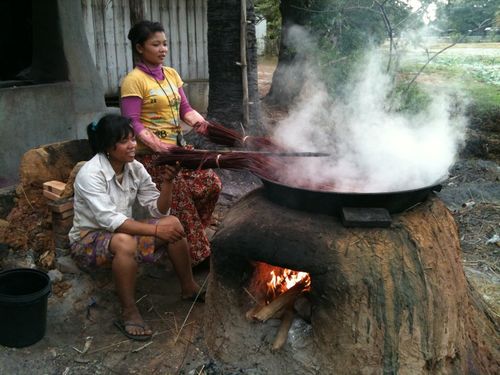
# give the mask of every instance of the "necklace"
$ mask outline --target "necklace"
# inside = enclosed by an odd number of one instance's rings
[[[165,95],[169,104],[169,107],[171,111],[174,124],[177,129],[177,146],[185,147],[187,144],[184,138],[179,124],[177,120],[177,117],[174,111],[172,103],[169,97],[166,92],[149,67],[146,63],[144,63],[152,78],[153,78]],[[172,93],[174,93],[172,86],[164,71],[162,66],[162,70],[164,78],[167,82]],[[176,106],[177,112],[179,113],[177,105]]]

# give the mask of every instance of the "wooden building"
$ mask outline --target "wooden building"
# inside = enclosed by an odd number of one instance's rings
[[[144,19],[161,22],[165,28],[169,47],[169,51],[166,58],[165,64],[176,69],[185,83],[185,90],[192,106],[202,112],[206,111],[208,92],[207,18],[207,0],[81,0],[84,25],[91,54],[104,87],[105,95],[109,104],[114,104],[119,96],[119,86],[125,75],[133,68],[131,43],[127,38],[128,31],[134,22]]]

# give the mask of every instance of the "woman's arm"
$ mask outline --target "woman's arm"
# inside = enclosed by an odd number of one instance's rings
[[[178,89],[181,99],[180,108],[180,115],[181,119],[189,125],[193,127],[196,123],[205,121],[202,115],[191,107],[189,103],[182,87]]]
[[[168,215],[172,200],[172,189],[173,181],[180,169],[180,165],[172,166],[166,165],[162,177],[161,191],[159,191],[151,176],[142,164],[136,172],[136,176],[140,181],[137,192],[136,198],[140,206],[147,209],[151,217],[158,218]]]
[[[157,202],[157,206],[159,211],[163,214],[167,214],[167,213],[171,206],[172,198],[172,193],[173,181],[178,173],[180,169],[180,163],[175,166],[166,165],[163,176],[164,180],[161,188],[160,195]]]
[[[140,122],[140,116],[142,104],[142,98],[135,96],[128,96],[121,99],[121,111],[123,116],[129,117],[132,121],[132,127],[137,138],[150,149],[155,152],[168,152],[172,145],[168,145],[163,142]]]
[[[179,165],[174,166],[166,166],[164,176],[164,181],[159,195],[155,185],[152,181],[150,176],[142,165],[138,173],[142,181],[137,197],[140,203],[145,203],[149,206],[155,204],[159,212],[164,215],[168,214],[171,205],[172,197],[172,183],[180,169]],[[156,225],[141,222],[131,219],[127,219],[114,231],[134,235],[152,235],[168,242],[174,242],[183,238],[185,234],[183,230],[179,230],[175,225],[171,225],[166,222],[162,222],[162,227],[160,231]],[[156,202],[149,199],[155,196],[157,197]]]
[[[123,224],[115,230],[115,232],[128,234],[133,235],[155,236],[156,237],[167,242],[173,243],[185,237],[183,229],[173,224],[166,222],[161,225],[161,230],[159,230],[157,224],[152,224],[140,222],[132,219],[128,219],[123,222]]]

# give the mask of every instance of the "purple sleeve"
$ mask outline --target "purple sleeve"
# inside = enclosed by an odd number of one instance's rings
[[[144,129],[144,125],[140,122],[140,116],[142,105],[142,98],[135,96],[129,96],[121,98],[121,111],[122,115],[131,118],[132,122],[132,125],[135,135],[137,135]]]
[[[183,118],[188,112],[193,111],[193,109],[190,105],[189,103],[182,87],[181,86],[178,90],[179,94],[180,94],[181,100],[179,112],[181,118]]]

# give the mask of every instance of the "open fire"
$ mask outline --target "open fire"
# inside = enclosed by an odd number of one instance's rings
[[[246,318],[251,321],[265,322],[270,319],[280,319],[281,323],[272,346],[271,350],[274,351],[280,350],[286,342],[288,336],[288,332],[296,316],[301,316],[304,320],[309,321],[311,308],[309,300],[306,296],[311,287],[311,279],[308,273],[304,272],[296,271],[290,269],[272,266],[258,262],[255,266],[255,270],[251,287],[252,292],[249,292],[256,305],[246,312]],[[309,312],[304,314],[304,310]]]
[[[268,304],[278,296],[282,294],[293,287],[297,284],[304,285],[303,290],[304,291],[310,290],[310,282],[311,282],[309,274],[305,272],[296,271],[284,268],[276,267],[270,272],[270,280],[266,283],[268,287],[266,298],[266,303]]]

